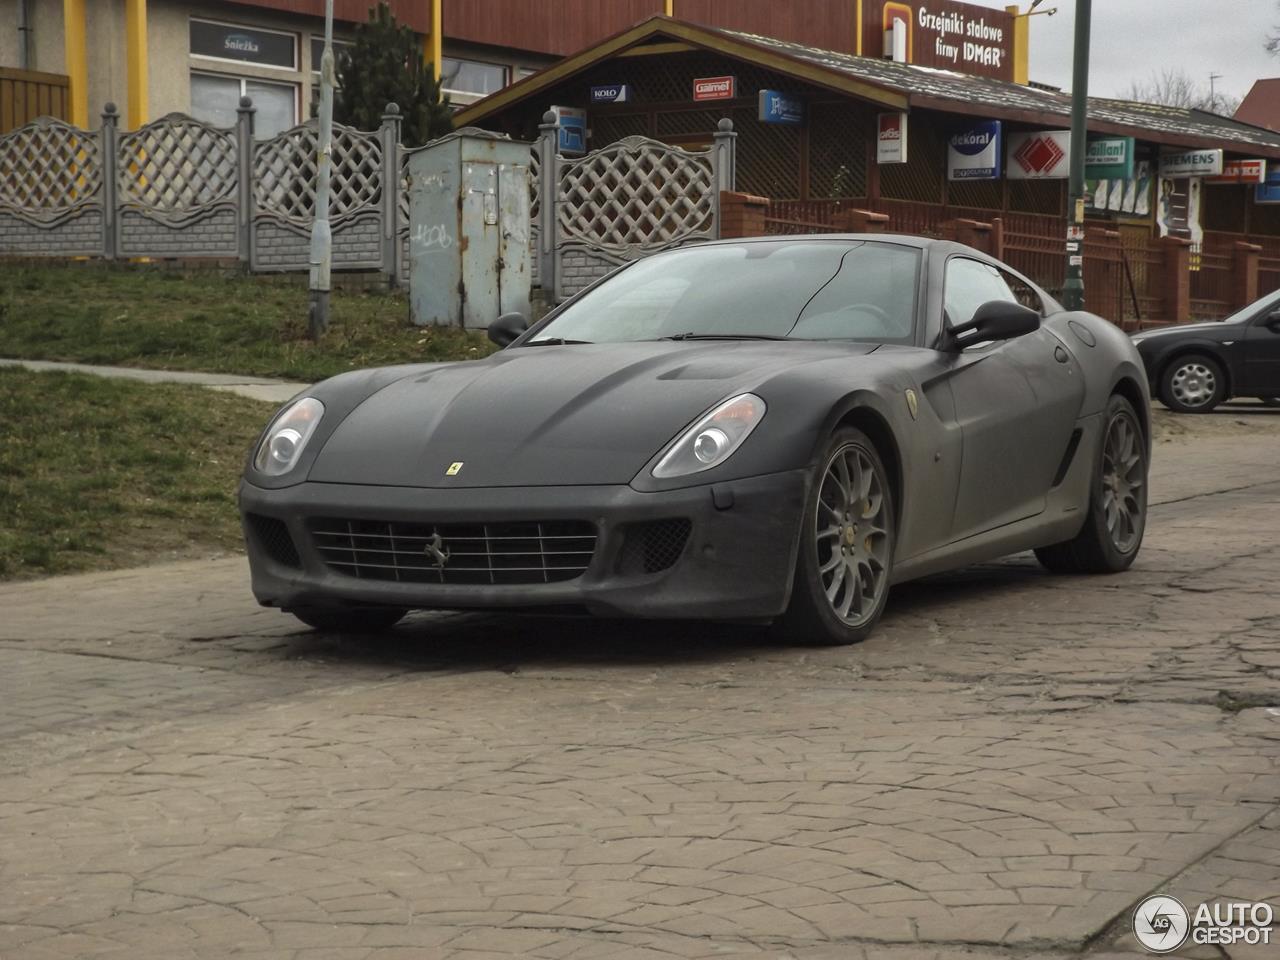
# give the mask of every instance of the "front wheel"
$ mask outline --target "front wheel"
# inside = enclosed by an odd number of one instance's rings
[[[1115,573],[1127,569],[1136,557],[1144,535],[1147,503],[1148,449],[1137,415],[1129,401],[1114,394],[1107,404],[1102,447],[1093,470],[1088,514],[1080,531],[1072,540],[1037,549],[1036,556],[1045,567],[1054,573]]]
[[[406,615],[407,610],[400,608],[366,607],[306,607],[290,609],[290,613],[303,623],[320,632],[329,633],[378,633],[391,628]]]
[[[887,601],[894,546],[894,504],[890,479],[875,445],[861,431],[847,427],[836,430],[820,456],[802,517],[802,526],[791,600],[785,615],[774,626],[774,634],[788,643],[816,645],[843,645],[865,640],[876,624]]]
[[[1221,365],[1213,358],[1203,355],[1187,355],[1176,359],[1167,366],[1161,378],[1159,393],[1161,401],[1173,411],[1184,413],[1208,413],[1226,398],[1226,381]]]

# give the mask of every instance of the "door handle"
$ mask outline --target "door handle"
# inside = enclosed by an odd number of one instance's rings
[[[1061,346],[1056,346],[1054,353],[1055,360],[1060,363],[1067,363],[1070,358],[1068,352]]]

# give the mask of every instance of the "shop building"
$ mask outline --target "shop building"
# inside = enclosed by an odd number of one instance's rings
[[[1006,259],[1051,290],[1061,287],[1066,255],[1070,96],[986,72],[948,70],[659,17],[625,30],[461,111],[457,120],[532,140],[549,108],[583,117],[586,150],[627,137],[642,136],[693,149],[708,147],[721,119],[730,118],[736,138],[736,190],[758,208],[758,228],[765,233],[811,232],[872,225],[915,235],[954,232],[975,243],[995,245]],[[1117,320],[1224,316],[1249,292],[1280,287],[1280,204],[1266,203],[1264,179],[1280,167],[1280,133],[1200,111],[1094,98],[1089,109],[1091,167],[1089,233],[1082,243],[1093,307]],[[928,21],[916,4],[912,43],[940,50],[969,28],[956,20]],[[1185,291],[1178,303],[1168,304],[1169,290]]]

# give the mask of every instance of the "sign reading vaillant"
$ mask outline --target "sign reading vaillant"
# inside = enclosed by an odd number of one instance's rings
[[[1006,176],[1010,179],[1033,179],[1066,178],[1069,174],[1070,130],[1012,133],[1007,136]]]
[[[1086,143],[1085,164],[1085,179],[1126,180],[1134,177],[1134,160],[1135,142],[1133,137],[1091,139]]]
[[[1206,183],[1215,184],[1261,184],[1266,181],[1267,161],[1263,159],[1243,159],[1226,161],[1221,175],[1208,178]]]
[[[1160,155],[1158,171],[1161,178],[1195,177],[1217,176],[1223,173],[1223,149],[1206,149],[1164,154]]]
[[[799,98],[773,90],[763,89],[758,93],[758,118],[761,122],[788,125],[802,125],[804,114],[804,102]]]
[[[590,99],[592,103],[615,103],[630,102],[630,89],[628,84],[610,84],[608,85],[598,85],[590,87]]]
[[[878,114],[877,163],[882,164],[906,163],[908,155],[907,131],[908,127],[907,114],[903,112]]]
[[[1000,121],[984,121],[972,125],[952,135],[948,140],[947,171],[949,180],[988,179],[999,179],[1001,175],[1001,142],[1002,126]]]
[[[557,116],[558,136],[557,150],[560,154],[566,156],[580,156],[586,153],[587,123],[587,115],[584,109],[563,106],[552,106],[551,111]]]
[[[693,80],[693,100],[698,101],[722,100],[733,99],[736,95],[736,82],[734,76],[720,76],[722,77],[700,78]]]
[[[862,56],[889,58],[896,56],[892,47],[894,37],[904,38],[906,62],[1009,80],[1014,79],[1013,37],[1015,18],[1010,12],[952,0],[862,0],[857,5],[862,12],[861,34],[863,42]]]

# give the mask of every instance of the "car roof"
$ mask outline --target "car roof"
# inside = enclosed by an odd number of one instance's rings
[[[900,234],[878,233],[823,233],[792,235],[770,235],[736,238],[724,238],[708,242],[712,244],[727,244],[769,242],[842,241],[857,241],[886,242],[924,249],[944,245],[958,246],[954,242],[942,239]]]

